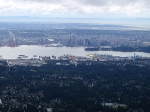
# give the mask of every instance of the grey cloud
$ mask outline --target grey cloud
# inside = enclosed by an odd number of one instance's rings
[[[99,13],[103,12],[107,14],[108,13],[115,12],[119,12],[123,14],[127,14],[142,13],[144,12],[145,13],[149,12],[150,8],[150,0],[8,0],[15,3],[13,8],[13,4],[9,4],[10,10],[11,8],[13,9],[12,11],[13,13],[14,7],[16,8],[14,12],[17,10],[26,11],[26,10],[34,13],[35,12],[48,13],[48,14],[57,12],[61,14],[61,13],[63,14],[68,13],[66,14],[87,13]],[[24,3],[24,7],[20,7],[17,5],[23,5]],[[32,6],[33,4],[33,8]],[[144,11],[148,11],[146,12]]]
[[[102,5],[100,4],[105,5],[108,3],[115,3],[113,4],[118,3],[122,4],[126,3],[124,4],[128,3],[142,1],[140,0],[68,0],[69,2],[72,1],[70,2],[75,2],[84,3],[86,6],[86,4],[97,5]],[[27,3],[27,1],[32,2],[38,2],[53,3],[59,3],[67,1],[67,0],[26,0]],[[25,0],[15,0],[17,1],[21,1],[25,2]],[[150,1],[148,0],[141,0],[144,1]]]
[[[26,0],[26,2],[35,2],[48,3],[60,3],[64,1],[62,0]],[[21,1],[25,2],[25,0],[18,0],[16,1]]]
[[[64,2],[69,4],[70,2],[75,3],[75,2],[81,5],[85,5],[85,6],[87,5],[99,7],[104,6],[114,5],[123,6],[132,5],[132,4],[134,5],[136,3],[145,3],[143,4],[148,5],[150,4],[150,0],[26,0],[26,2],[35,2],[46,3],[51,4],[55,3],[53,4],[58,4],[63,5]],[[25,0],[17,0],[15,1],[20,1],[25,2]]]
[[[89,5],[100,6],[104,6],[108,4],[109,2],[109,0],[78,0],[78,3],[80,3],[84,5]]]
[[[78,0],[78,2],[79,2],[86,5],[100,6],[114,5],[125,6],[131,4],[139,3],[141,0]],[[142,0],[143,2],[147,2],[149,0]]]

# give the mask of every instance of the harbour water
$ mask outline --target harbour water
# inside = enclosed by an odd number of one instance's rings
[[[61,56],[65,54],[67,54],[77,56],[82,56],[86,57],[89,54],[101,54],[99,55],[106,54],[116,56],[125,57],[137,55],[144,57],[150,57],[150,53],[138,52],[127,52],[111,51],[84,51],[85,48],[83,47],[64,47],[66,46],[62,47],[46,47],[33,45],[27,46],[29,45],[20,45],[22,46],[14,47],[0,47],[0,56],[2,56],[4,60],[5,59],[18,59],[16,58],[20,55],[24,55],[29,57],[27,58],[34,58],[35,54],[38,58],[38,56],[50,56],[55,55],[56,57]]]

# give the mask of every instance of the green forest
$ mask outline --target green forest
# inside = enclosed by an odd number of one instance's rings
[[[57,61],[50,60],[44,65],[39,67],[27,66],[13,66],[9,68],[9,72],[10,72],[27,86],[26,88],[2,69],[0,71],[0,98],[3,102],[0,106],[0,111],[4,112],[9,110],[9,109],[13,112],[20,112],[24,110],[28,112],[36,112],[40,110],[42,112],[46,112],[46,108],[52,108],[53,112],[128,112],[149,112],[150,110],[150,76],[150,60],[121,61],[99,62],[82,62],[77,65],[56,65]],[[123,104],[126,106],[110,106],[102,105],[102,103],[112,103]],[[3,67],[8,68],[5,61],[2,61]]]

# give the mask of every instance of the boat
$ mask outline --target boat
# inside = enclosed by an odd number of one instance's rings
[[[28,58],[28,56],[23,56],[23,58]]]
[[[37,57],[37,55],[33,55],[33,57]]]
[[[99,51],[99,47],[87,47],[89,48],[85,48],[85,51]]]
[[[21,56],[22,57],[26,55],[19,55],[19,58]]]

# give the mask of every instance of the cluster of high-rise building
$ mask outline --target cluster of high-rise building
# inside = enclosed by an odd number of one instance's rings
[[[150,33],[149,31],[139,30],[105,30],[81,29],[43,29],[37,28],[31,29],[29,30],[25,28],[26,29],[14,29],[16,30],[9,29],[6,31],[0,30],[0,40],[1,38],[0,46],[9,46],[14,47],[18,45],[41,45],[60,44],[66,46],[109,46],[113,47],[120,46],[129,46],[133,47],[144,46],[150,46]]]

